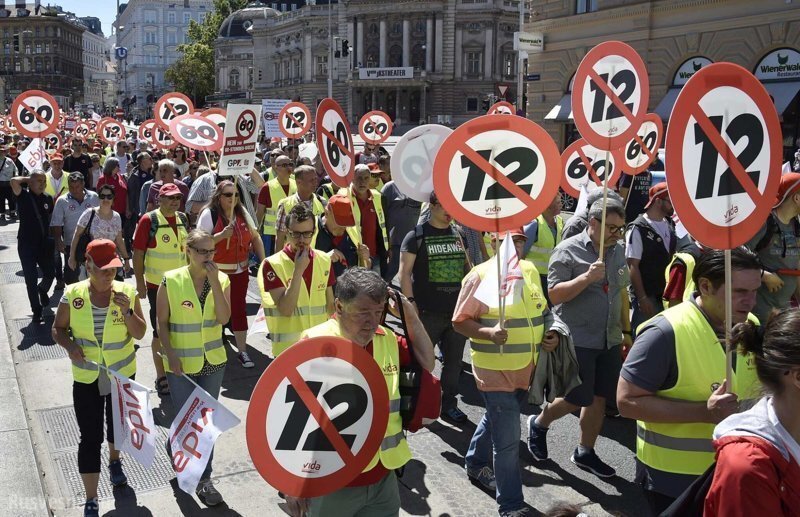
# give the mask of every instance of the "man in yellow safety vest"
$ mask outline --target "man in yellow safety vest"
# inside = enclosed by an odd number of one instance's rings
[[[261,227],[262,241],[267,255],[280,250],[272,248],[276,235],[276,223],[278,206],[281,200],[294,194],[297,190],[296,182],[292,176],[294,169],[292,160],[288,156],[283,155],[276,157],[275,164],[276,177],[266,182],[259,191],[256,212],[256,221]]]
[[[705,252],[698,260],[692,275],[697,289],[689,300],[669,308],[643,324],[621,371],[617,392],[618,408],[623,416],[637,420],[636,477],[653,512],[658,515],[713,463],[715,455],[711,440],[715,424],[739,410],[739,402],[759,397],[760,388],[752,361],[746,356],[736,356],[731,384],[726,382],[725,324],[725,263],[723,250]],[[757,291],[761,284],[761,266],[756,256],[744,248],[731,250],[732,324],[744,322],[755,305]]]
[[[281,250],[286,242],[287,224],[288,215],[292,208],[301,202],[311,209],[316,218],[324,214],[326,201],[315,193],[318,185],[318,178],[315,170],[312,166],[302,165],[295,169],[294,178],[296,185],[296,192],[280,201],[278,205],[276,219],[276,250]],[[311,247],[315,249],[316,237],[319,229],[315,227],[315,233],[311,241]]]
[[[564,221],[560,214],[562,207],[561,193],[557,193],[551,203],[540,216],[523,228],[527,238],[523,253],[525,259],[533,263],[539,273],[542,288],[545,296],[549,303],[547,284],[547,276],[549,260],[556,245],[561,242],[564,225]]]

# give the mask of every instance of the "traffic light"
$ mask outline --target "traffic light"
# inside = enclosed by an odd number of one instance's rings
[[[341,53],[342,57],[347,57],[349,54],[349,41],[347,40],[343,40],[342,42],[341,49]]]

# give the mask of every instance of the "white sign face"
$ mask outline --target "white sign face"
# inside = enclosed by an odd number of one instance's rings
[[[697,56],[688,59],[681,64],[674,76],[672,83],[673,86],[682,86],[697,72],[705,66],[712,64],[712,61],[705,57],[701,56]]]
[[[297,476],[310,479],[323,477],[341,470],[346,464],[324,432],[289,380],[284,378],[269,401],[267,429],[268,444],[275,458],[282,468]],[[300,364],[296,369],[323,409],[329,421],[333,422],[341,437],[355,456],[362,449],[372,426],[374,408],[373,395],[366,379],[357,368],[343,359],[325,357],[310,360]]]
[[[614,186],[620,178],[621,172],[618,162],[617,152],[609,152],[594,147],[582,140],[580,140],[570,145],[564,152],[562,156],[564,171],[564,180],[561,185],[565,192],[577,198],[584,184],[591,182],[601,187],[608,173],[608,187]]]
[[[359,127],[359,131],[360,135],[365,142],[377,145],[384,141],[390,136],[392,128],[392,123],[388,115],[382,112],[373,111],[367,114],[360,120]]]
[[[625,162],[621,164],[624,172],[634,175],[644,171],[657,157],[657,150],[662,140],[663,134],[663,125],[658,115],[652,114],[648,114],[633,139],[630,140],[621,153]]]
[[[297,104],[293,105],[289,105],[281,113],[283,114],[280,123],[283,130],[283,134],[289,138],[298,138],[305,134],[311,127],[311,116],[308,108],[303,105]]]
[[[782,48],[774,51],[768,54],[759,62],[754,71],[754,75],[760,80],[787,80],[800,78],[800,52],[791,48]]]
[[[352,180],[355,162],[352,135],[349,134],[348,125],[339,105],[330,99],[326,99],[318,107],[316,123],[317,129],[317,144],[323,164],[333,183],[341,187],[347,187]]]
[[[543,51],[544,47],[544,37],[542,32],[514,32],[513,50],[530,52],[534,53]]]
[[[218,166],[218,173],[222,176],[238,176],[249,175],[255,165],[256,144],[258,136],[259,122],[261,118],[261,106],[246,104],[239,105],[229,104],[227,108],[222,154]]]
[[[385,67],[383,68],[359,68],[359,79],[365,80],[382,79],[406,79],[413,78],[414,72],[414,67]]]
[[[280,129],[279,120],[279,115],[282,108],[291,101],[288,99],[263,99],[261,107],[262,111],[262,118],[261,122],[264,133],[267,138],[284,136]]]
[[[395,146],[392,156],[392,177],[399,190],[408,197],[420,202],[428,202],[433,191],[433,177],[432,173],[436,155],[443,142],[454,131],[450,128],[440,125],[429,124],[416,127],[405,134]]]

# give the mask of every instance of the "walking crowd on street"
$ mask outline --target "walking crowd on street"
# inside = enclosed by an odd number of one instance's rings
[[[523,462],[568,461],[602,479],[617,475],[597,441],[607,417],[636,420],[636,481],[648,502],[639,515],[692,515],[690,507],[709,516],[796,515],[800,499],[800,300],[800,171],[785,173],[768,219],[749,244],[732,250],[730,285],[726,285],[724,252],[706,247],[677,231],[668,187],[646,171],[616,191],[591,190],[575,215],[561,215],[563,194],[555,196],[541,215],[517,229],[500,234],[479,232],[451,216],[433,192],[425,204],[405,196],[392,179],[391,158],[383,147],[366,144],[356,155],[353,182],[343,189],[332,184],[319,156],[310,160],[300,147],[314,143],[310,133],[302,140],[261,137],[252,173],[237,180],[217,174],[217,155],[184,148],[158,149],[132,136],[111,146],[96,139],[73,137],[68,147],[49,154],[43,169],[27,170],[17,159],[28,142],[16,134],[0,146],[0,218],[19,221],[18,250],[34,325],[52,322],[53,339],[68,352],[72,367],[74,408],[81,434],[77,461],[86,496],[84,516],[99,516],[98,481],[107,472],[114,487],[126,484],[125,456],[115,449],[108,368],[150,386],[180,409],[197,385],[217,399],[229,359],[253,369],[252,347],[265,344],[248,335],[247,291],[251,276],[257,280],[273,358],[316,336],[341,336],[367,350],[385,373],[391,410],[379,450],[366,469],[344,488],[315,498],[285,497],[288,510],[296,516],[399,515],[398,478],[413,455],[406,440],[409,412],[475,430],[463,461],[465,477],[495,498],[499,516],[532,515],[523,497]],[[519,292],[502,309],[487,302],[480,285],[496,271],[496,257],[507,239],[520,263]],[[579,437],[569,458],[550,457],[548,429],[571,412],[579,414]],[[465,348],[469,350],[472,377],[486,408],[479,422],[471,422],[459,406]],[[421,392],[414,408],[403,407],[398,373],[414,364],[434,390]],[[726,381],[725,288],[732,291],[733,342],[739,347],[730,381]],[[213,459],[209,459],[195,493],[207,507],[221,504],[223,496],[213,483]],[[137,376],[137,361],[153,361],[156,378]],[[554,507],[549,515],[584,515],[579,507]],[[151,341],[151,358],[136,353],[136,341]],[[541,411],[520,422],[526,404],[541,406]],[[109,441],[109,458],[100,457],[103,440]],[[52,296],[59,299],[54,316],[48,310]],[[440,380],[431,376],[440,361]],[[529,454],[520,455],[521,438]]]

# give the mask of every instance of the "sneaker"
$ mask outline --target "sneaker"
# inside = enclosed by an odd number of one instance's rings
[[[473,469],[467,466],[465,466],[468,478],[472,481],[478,484],[488,491],[494,492],[496,489],[496,482],[494,472],[489,466],[485,466],[479,469]]]
[[[528,440],[528,449],[535,460],[540,461],[547,460],[549,456],[546,437],[549,429],[541,427],[535,424],[535,414],[528,417],[528,427],[529,431]]]
[[[500,517],[527,517],[531,515],[528,507],[524,507],[516,510],[504,511],[499,513]]]
[[[84,517],[99,517],[99,504],[97,498],[93,498],[86,501],[84,507],[84,514],[83,512]]]
[[[593,449],[591,449],[581,455],[579,448],[576,448],[570,459],[574,464],[583,470],[590,472],[599,477],[605,478],[609,478],[616,475],[615,469],[603,462],[596,454]]]
[[[238,354],[238,359],[243,367],[246,368],[252,368],[254,367],[254,363],[247,352],[243,351]]]
[[[120,460],[115,460],[110,462],[108,467],[110,475],[110,480],[113,486],[116,487],[123,486],[127,484],[127,477],[123,471],[122,464]]]
[[[49,306],[50,300],[48,293],[40,289],[38,289],[37,288],[39,297],[40,303],[42,306],[44,308]]]
[[[457,406],[442,412],[441,417],[444,420],[456,424],[460,424],[466,422],[468,419],[467,415],[461,411]]]
[[[216,506],[223,502],[223,498],[219,491],[213,486],[213,481],[209,478],[207,479],[201,479],[196,490],[196,494],[201,501],[208,506]]]

